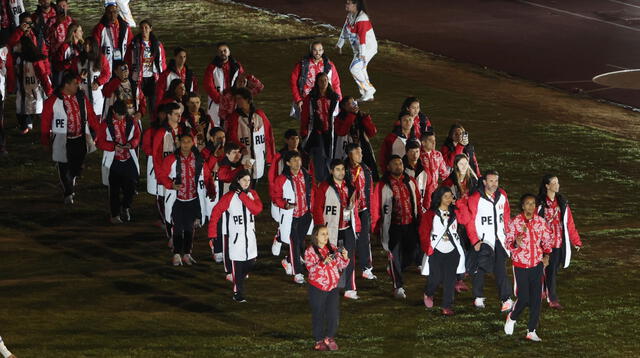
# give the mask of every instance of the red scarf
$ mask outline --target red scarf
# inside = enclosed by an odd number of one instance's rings
[[[63,95],[63,101],[67,114],[67,136],[70,138],[74,138],[78,137],[82,135],[82,123],[80,113],[80,108],[77,99],[75,95]]]
[[[398,179],[390,177],[390,184],[393,194],[392,223],[396,225],[405,225],[410,224],[413,220],[413,212],[411,202],[411,194],[407,186],[404,181],[404,175],[401,175]]]
[[[306,196],[306,187],[305,178],[301,169],[296,176],[292,176],[292,180],[294,185],[294,189],[296,197],[296,200],[293,214],[294,218],[299,218],[306,214],[308,211]]]
[[[195,156],[191,151],[187,157],[185,157],[180,153],[181,177],[181,181],[182,187],[178,190],[177,197],[178,199],[184,201],[188,201],[193,199],[197,197],[197,189],[195,183]]]

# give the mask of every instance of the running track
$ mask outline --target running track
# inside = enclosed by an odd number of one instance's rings
[[[583,91],[591,96],[640,108],[640,91],[632,90],[609,89],[589,82],[597,74],[631,68],[640,68],[640,0],[409,0],[367,0],[377,37],[403,43],[410,46],[465,62],[477,64],[524,78],[571,91]],[[294,14],[341,27],[345,19],[344,0],[240,0],[240,2],[286,14]]]

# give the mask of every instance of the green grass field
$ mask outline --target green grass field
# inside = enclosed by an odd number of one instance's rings
[[[637,333],[640,328],[640,226],[637,219],[640,187],[640,116],[630,111],[563,93],[492,71],[452,61],[385,41],[368,70],[378,90],[376,101],[362,106],[372,114],[380,132],[373,142],[376,149],[388,131],[405,96],[417,95],[435,127],[441,144],[451,123],[462,121],[477,149],[480,167],[499,169],[502,183],[514,203],[522,193],[536,191],[540,177],[549,170],[558,174],[564,194],[569,198],[585,247],[559,276],[559,295],[566,310],[556,311],[544,306],[538,332],[544,341],[537,345],[525,340],[525,314],[512,337],[505,337],[493,280],[487,280],[487,310],[472,308],[470,292],[456,296],[455,317],[443,318],[437,309],[426,310],[421,302],[425,279],[412,268],[405,273],[407,301],[393,300],[391,282],[385,273],[385,256],[377,240],[373,238],[375,281],[358,280],[360,301],[341,301],[341,322],[337,340],[342,349],[336,356],[449,357],[636,357],[640,352]],[[259,259],[246,284],[247,305],[232,302],[231,285],[224,280],[223,267],[212,263],[204,231],[198,232],[193,255],[199,263],[191,268],[169,266],[170,255],[162,230],[156,226],[154,199],[141,190],[134,203],[132,224],[113,226],[108,223],[107,190],[100,182],[100,153],[90,154],[74,206],[64,206],[50,155],[41,149],[37,133],[21,138],[16,131],[12,96],[5,105],[10,157],[0,159],[0,328],[0,334],[17,357],[120,357],[313,356],[307,287],[294,284],[269,251],[275,228],[267,209],[258,217]],[[178,43],[189,49],[189,61],[199,77],[213,56],[212,43],[222,40],[230,41],[234,55],[266,85],[256,101],[272,121],[279,147],[283,131],[299,124],[288,117],[290,98],[287,79],[295,61],[303,54],[310,38],[323,38],[328,55],[338,64],[345,94],[357,93],[347,70],[350,55],[339,56],[331,47],[337,32],[312,23],[255,11],[227,3],[188,0],[167,2],[132,2],[137,21],[149,17],[169,53]],[[88,34],[98,18],[100,9],[95,1],[70,4]],[[266,183],[258,187],[264,203],[268,200]]]

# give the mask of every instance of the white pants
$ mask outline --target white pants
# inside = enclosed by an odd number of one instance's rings
[[[361,95],[364,95],[366,91],[376,90],[369,81],[369,77],[367,71],[367,66],[373,57],[373,55],[369,56],[365,56],[365,61],[355,55],[349,67],[351,73],[359,89]]]

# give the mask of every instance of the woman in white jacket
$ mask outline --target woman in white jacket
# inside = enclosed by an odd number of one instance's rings
[[[363,102],[373,100],[376,90],[370,82],[366,67],[377,52],[377,41],[369,17],[366,12],[365,0],[347,0],[345,7],[347,13],[347,17],[338,41],[336,46],[341,50],[345,40],[349,41],[352,47],[354,53],[354,57],[350,65],[350,71],[359,88],[362,97],[357,101]]]

